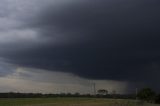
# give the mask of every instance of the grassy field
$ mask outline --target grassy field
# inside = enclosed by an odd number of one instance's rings
[[[17,99],[19,98],[15,99],[15,98],[13,99],[0,99],[0,106],[141,106],[141,104],[136,105],[138,104],[135,101],[131,100],[117,100],[119,99],[115,100],[111,99],[89,98],[25,98],[21,99],[23,98]]]

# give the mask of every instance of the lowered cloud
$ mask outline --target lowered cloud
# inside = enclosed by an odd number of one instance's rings
[[[160,73],[159,71],[160,59],[159,50],[160,42],[159,44],[160,36],[159,38],[160,16],[158,13],[160,12],[160,2],[157,0],[143,0],[139,1],[129,0],[112,0],[102,1],[93,0],[92,2],[89,0],[69,0],[65,1],[47,0],[44,1],[40,0],[30,0],[26,1],[18,0],[8,0],[6,1],[2,0],[2,3],[7,6],[3,7],[0,13],[0,22],[4,23],[4,25],[0,25],[0,56],[4,58],[9,63],[25,67],[48,70],[52,71],[70,73],[87,79],[110,80],[133,82],[137,83],[142,82],[146,86],[152,86],[159,91],[160,87],[156,82],[159,78]]]

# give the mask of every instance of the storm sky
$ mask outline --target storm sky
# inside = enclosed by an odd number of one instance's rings
[[[69,89],[65,92],[75,92],[77,91],[85,93],[90,92],[90,86],[86,86],[92,82],[97,83],[97,89],[101,87],[112,90],[113,89],[119,90],[119,92],[132,91],[138,87],[151,87],[159,92],[160,88],[160,85],[158,84],[160,72],[160,0],[1,0],[0,3],[0,84],[0,91],[6,91],[7,89],[11,91],[36,92],[36,89],[42,88],[42,92],[62,92],[65,85],[73,89]],[[18,85],[12,85],[13,82]],[[27,84],[30,88],[30,89],[26,87]],[[62,90],[60,91],[56,91],[55,89]]]

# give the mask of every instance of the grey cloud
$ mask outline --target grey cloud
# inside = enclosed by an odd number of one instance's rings
[[[78,0],[74,1],[70,0],[68,2],[64,2],[64,1],[49,3],[49,6],[44,6],[40,11],[33,13],[27,20],[27,13],[25,12],[26,17],[23,21],[27,21],[23,23],[23,28],[29,28],[37,33],[37,38],[33,42],[37,40],[43,42],[39,42],[36,47],[35,44],[28,41],[24,43],[30,47],[25,50],[23,44],[20,49],[14,48],[14,50],[10,53],[3,51],[5,53],[1,53],[1,56],[9,60],[9,62],[23,66],[51,70],[55,70],[59,71],[72,73],[89,79],[104,79],[121,80],[137,82],[142,82],[149,86],[153,85],[155,88],[160,89],[160,86],[154,83],[157,79],[159,80],[158,74],[160,74],[159,69],[160,57],[159,52],[160,42],[159,44],[160,36],[159,38],[160,30],[159,32],[160,24],[160,15],[158,14],[160,11],[160,2],[157,0],[143,0],[139,1],[129,0],[112,0],[102,1],[93,0],[92,2],[89,0]],[[8,44],[9,47],[13,45]],[[45,39],[45,42],[42,40]]]
[[[3,59],[0,59],[1,60],[0,63],[0,77],[6,77],[8,75],[12,74],[14,71],[15,67],[12,65],[8,63],[4,62],[3,61],[2,63]]]

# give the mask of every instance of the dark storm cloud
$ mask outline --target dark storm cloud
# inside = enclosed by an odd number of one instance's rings
[[[151,81],[151,83],[157,80],[159,75],[160,63],[160,29],[160,4],[159,0],[142,0],[138,1],[132,0],[109,0],[105,1],[89,0],[78,0],[62,3],[64,2],[59,2],[58,6],[53,6],[51,5],[43,10],[43,11],[27,23],[26,26],[36,30],[39,35],[39,39],[48,39],[48,42],[44,44],[39,47],[33,48],[29,50],[16,52],[11,54],[3,54],[3,57],[9,58],[11,62],[21,65],[30,67],[46,69],[50,70],[54,70],[73,73],[82,77],[96,79],[110,79],[115,80],[138,81],[146,82]]]
[[[89,0],[85,1],[83,0],[81,1],[77,0],[77,2],[71,2],[61,5],[58,7],[51,7],[46,9],[43,13],[38,16],[38,20],[33,20],[32,25],[37,25],[40,29],[42,36],[51,36],[52,40],[56,40],[60,42],[60,43],[65,42],[78,42],[80,39],[80,43],[83,41],[91,43],[90,42],[113,48],[113,46],[117,47],[117,44],[123,46],[121,47],[127,46],[126,43],[130,43],[129,47],[130,46],[140,46],[142,47],[147,44],[149,46],[148,40],[152,39],[156,40],[154,43],[155,47],[157,44],[159,36],[158,35],[159,31],[158,29],[160,25],[159,19],[160,15],[158,14],[159,10],[159,1],[140,1],[142,2],[130,0],[128,1],[124,0],[118,1],[119,0],[109,1],[96,1],[90,2]],[[154,37],[149,36],[153,33]]]

